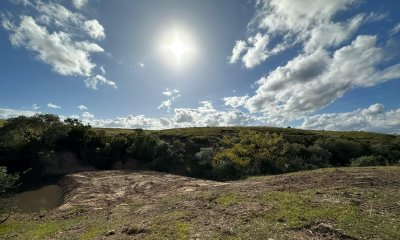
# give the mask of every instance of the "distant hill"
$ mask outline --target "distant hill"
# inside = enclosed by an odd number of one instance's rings
[[[168,142],[175,140],[181,139],[183,140],[188,138],[198,140],[196,141],[211,142],[217,141],[226,136],[236,135],[241,131],[248,131],[246,130],[254,131],[258,133],[281,134],[287,139],[296,142],[313,142],[319,139],[326,138],[337,138],[352,141],[374,144],[386,143],[388,142],[400,144],[400,136],[373,132],[353,131],[338,131],[316,130],[307,130],[292,128],[266,127],[262,126],[258,127],[254,126],[236,126],[232,127],[201,127],[179,128],[160,130],[125,129],[119,128],[94,128],[95,130],[100,131],[104,130],[108,134],[114,135],[123,134],[135,133],[142,131],[157,135],[162,139]]]

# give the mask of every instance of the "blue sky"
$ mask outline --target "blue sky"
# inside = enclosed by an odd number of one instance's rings
[[[53,113],[65,117],[75,117],[94,126],[159,129],[177,127],[243,125],[291,126],[308,129],[358,130],[400,133],[400,15],[396,14],[400,8],[399,1],[323,0],[314,1],[276,0],[245,1],[233,0],[209,1],[138,1],[72,0],[58,1],[36,0],[5,0],[0,3],[1,24],[0,31],[0,118],[39,113]]]

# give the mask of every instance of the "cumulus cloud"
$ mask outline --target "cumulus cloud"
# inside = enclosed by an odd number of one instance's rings
[[[6,30],[10,31],[10,38],[11,44],[15,47],[22,47],[36,54],[36,59],[51,66],[53,71],[59,74],[69,76],[81,76],[99,79],[92,73],[96,65],[91,59],[91,55],[95,53],[101,53],[105,50],[96,43],[89,41],[91,39],[81,40],[86,35],[95,40],[100,40],[105,38],[104,27],[95,19],[89,20],[83,15],[79,13],[71,11],[59,3],[48,1],[23,1],[19,0],[13,2],[26,6],[26,12],[18,18],[13,16],[12,14],[2,15],[2,25]],[[77,6],[81,6],[87,1],[77,1]],[[116,86],[108,82],[102,81],[107,85]]]
[[[159,104],[158,109],[165,108],[167,108],[169,112],[170,108],[171,110],[172,100],[168,99],[169,100],[162,101],[160,105]]]
[[[246,41],[240,40],[236,42],[229,62],[234,63],[242,56],[242,61],[247,68],[252,68],[262,63],[270,56],[274,55],[298,44],[302,44],[305,52],[311,52],[319,48],[323,48],[331,46],[338,46],[351,37],[358,29],[365,20],[365,14],[360,14],[343,21],[335,21],[335,16],[340,12],[348,9],[355,4],[358,0],[340,0],[336,1],[324,0],[308,0],[302,1],[280,0],[261,0],[256,2],[257,9],[255,16],[250,23],[251,35]],[[271,37],[275,40],[273,45],[267,48]],[[369,19],[380,17],[371,15]]]
[[[61,106],[55,105],[57,104],[49,103],[47,105],[48,108],[57,109],[61,109]]]
[[[272,116],[283,116],[290,119],[303,116],[303,115],[317,110],[327,105],[344,94],[351,89],[358,87],[370,87],[391,79],[400,78],[400,64],[391,66],[383,69],[379,69],[379,65],[386,60],[383,49],[376,46],[376,36],[358,36],[351,44],[336,51],[331,56],[327,50],[319,49],[311,54],[301,54],[290,61],[284,66],[279,67],[273,71],[268,76],[261,78],[258,82],[258,88],[255,95],[249,98],[245,104],[246,108],[253,112],[262,112]]]
[[[80,9],[84,7],[88,2],[88,0],[72,0],[73,5],[78,9]]]
[[[223,111],[219,111],[215,109],[210,101],[201,101],[199,107],[195,108],[175,108],[172,116],[168,117],[156,118],[147,117],[143,115],[134,116],[130,115],[126,117],[119,117],[112,119],[105,119],[85,118],[83,122],[96,127],[119,128],[132,128],[155,129],[159,129],[183,127],[217,126],[228,126],[251,125],[265,125],[268,123],[266,117],[258,117],[244,113],[238,110]]]
[[[258,125],[267,124],[267,119],[263,117],[259,117],[252,115],[244,113],[238,110],[223,111],[219,111],[215,109],[210,101],[200,101],[200,107],[196,108],[175,108],[174,111],[173,121],[180,127],[201,126],[225,126],[248,125]]]
[[[87,119],[83,120],[84,123],[89,124],[96,127],[115,128],[132,128],[153,129],[159,129],[168,128],[169,121],[163,118],[159,119],[153,118],[148,118],[143,115],[134,116],[130,115],[127,117],[119,117],[112,119]]]
[[[89,112],[83,112],[81,116],[73,115],[69,117],[81,119],[83,123],[88,124],[94,127],[117,128],[130,128],[159,129],[189,127],[220,126],[239,126],[244,125],[249,126],[270,125],[281,126],[288,122],[279,122],[278,118],[274,118],[263,116],[257,116],[245,113],[236,109],[225,111],[220,111],[215,109],[211,101],[201,101],[199,107],[195,108],[180,108],[174,109],[174,114],[169,117],[153,118],[142,115],[130,115],[126,117],[118,117],[111,119],[97,119],[94,115]],[[304,121],[299,127],[305,129],[311,129],[371,131],[400,134],[400,109],[396,109],[385,111],[383,104],[376,103],[366,108],[361,108],[350,112],[317,114],[300,118]],[[0,118],[5,119],[22,115],[31,116],[40,112],[9,109],[0,108]]]
[[[112,81],[108,80],[103,76],[99,75],[95,75],[97,76],[87,78],[85,81],[86,88],[87,87],[93,89],[98,89],[98,85],[106,85],[110,86],[114,88],[117,88],[116,83]]]
[[[54,2],[46,2],[36,1],[36,5],[34,7],[41,15],[38,16],[39,21],[47,25],[53,25],[65,29],[63,30],[69,29],[72,27],[81,27],[82,22],[84,21],[85,17],[79,13],[73,12],[66,8],[62,5]]]
[[[94,118],[94,115],[89,112],[83,112],[82,114],[82,118],[85,120],[90,120]]]
[[[80,105],[76,107],[79,109],[82,110],[87,110],[88,108],[84,105]]]
[[[0,108],[0,119],[4,119],[13,118],[20,116],[32,116],[38,113],[39,112],[33,111],[19,110],[3,108]]]
[[[242,59],[242,60],[244,64],[247,68],[251,68],[263,62],[268,56],[266,48],[269,40],[268,36],[259,33],[254,36],[255,37],[250,37],[248,40],[250,46],[247,51],[244,55]]]
[[[168,97],[176,94],[179,93],[179,90],[175,89],[169,90],[167,87],[166,90],[163,92],[162,93],[163,95],[168,96]]]
[[[100,52],[104,51],[101,47],[93,43],[81,42],[73,42],[68,34],[63,32],[59,32],[49,33],[45,27],[39,26],[33,18],[29,16],[23,16],[19,25],[8,28],[12,32],[10,39],[13,46],[18,47],[24,47],[38,54],[37,58],[41,61],[50,65],[51,65],[54,71],[62,75],[80,75],[89,76],[95,64],[90,61],[89,54],[92,52]]]
[[[96,20],[89,20],[84,22],[84,27],[85,29],[92,38],[100,40],[100,39],[104,39],[106,35],[105,36],[104,27]]]
[[[243,53],[247,48],[246,44],[247,45],[245,41],[239,40],[240,41],[236,41],[236,43],[232,51],[232,55],[228,58],[230,63],[234,63],[238,61]]]
[[[94,39],[99,40],[104,39],[106,35],[105,36],[104,27],[95,19],[87,20],[85,16],[79,13],[71,11],[62,5],[57,3],[51,2],[45,2],[38,1],[34,8],[41,14],[37,19],[40,22],[48,26],[52,25],[62,29],[65,31],[71,31],[78,30],[83,32],[87,34]]]
[[[166,90],[163,92],[162,93],[163,95],[169,97],[169,99],[162,101],[158,107],[158,109],[166,108],[168,112],[171,110],[172,103],[178,98],[182,96],[179,93],[180,91],[176,89],[169,90],[167,87]]]
[[[397,109],[388,111],[384,111],[384,106],[378,103],[372,105],[365,109],[358,109],[350,112],[340,113],[334,113],[320,114],[304,118],[304,121],[300,128],[311,129],[342,130],[372,131],[375,131],[387,133],[393,133],[400,134],[400,109]]]
[[[241,107],[245,105],[249,98],[247,95],[246,96],[236,97],[238,96],[228,97],[223,98],[224,104],[227,106],[232,106],[230,107],[236,108]]]
[[[351,36],[360,26],[363,23],[364,17],[363,15],[357,15],[350,20],[343,22],[335,23],[331,22],[324,24],[319,25],[310,30],[310,35],[308,41],[305,42],[304,46],[305,52],[311,52],[321,47],[330,46],[338,46],[346,40],[348,40]]]

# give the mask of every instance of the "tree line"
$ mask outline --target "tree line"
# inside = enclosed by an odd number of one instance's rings
[[[350,139],[327,134],[307,135],[302,132],[296,132],[289,134],[245,128],[235,128],[227,133],[220,131],[212,135],[204,135],[195,133],[187,135],[180,135],[179,130],[157,131],[159,132],[139,130],[119,132],[110,130],[94,129],[76,119],[61,120],[58,116],[46,114],[29,117],[22,116],[8,119],[4,126],[0,128],[0,164],[4,177],[8,173],[14,174],[11,180],[15,179],[16,174],[20,174],[22,183],[43,178],[47,176],[62,175],[78,171],[89,170],[123,169],[130,170],[153,170],[215,180],[233,180],[255,175],[277,174],[326,167],[391,165],[399,164],[400,156],[400,142],[398,137],[383,138],[378,141],[370,141],[368,134],[358,139]],[[211,132],[216,129],[203,130]]]

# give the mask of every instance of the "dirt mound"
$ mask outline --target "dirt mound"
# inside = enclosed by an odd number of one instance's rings
[[[203,188],[221,186],[229,184],[230,183],[224,183],[197,179],[169,174],[148,171],[144,172],[110,171],[92,171],[90,172],[85,172],[69,175],[62,181],[64,186],[68,186],[68,190],[66,194],[64,202],[59,209],[67,209],[73,207],[88,207],[99,208],[107,206],[114,203],[126,203],[139,198],[150,197],[155,199],[165,197],[172,193],[184,193],[196,191],[202,191]]]
[[[246,180],[227,182],[217,182],[155,172],[101,171],[83,172],[66,176],[60,183],[65,193],[64,201],[60,207],[46,213],[34,214],[13,214],[2,231],[0,224],[0,238],[9,239],[239,239],[326,239],[334,240],[343,239],[400,239],[400,167],[383,167],[381,168],[350,168],[328,169],[273,176],[253,177]]]

